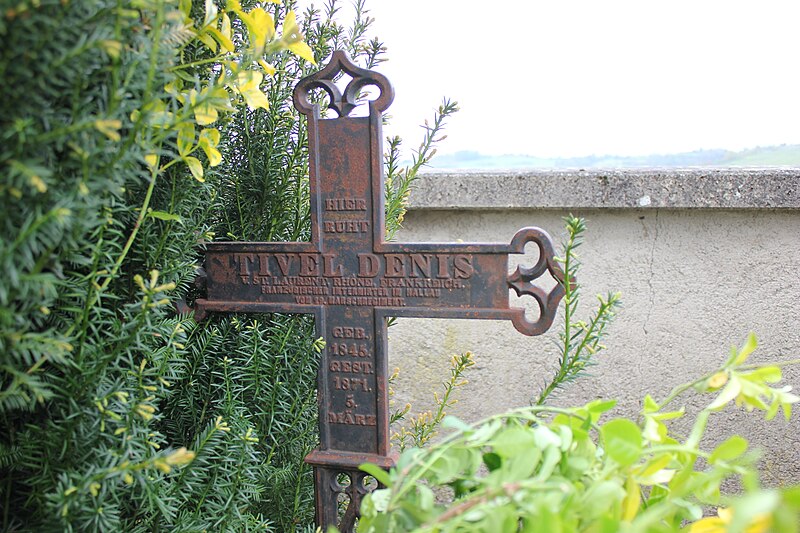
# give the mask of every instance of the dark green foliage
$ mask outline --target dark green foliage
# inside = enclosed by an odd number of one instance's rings
[[[308,530],[313,522],[312,475],[303,458],[317,443],[316,375],[318,346],[309,317],[276,315],[212,317],[202,325],[176,313],[174,303],[195,297],[193,283],[203,242],[213,239],[291,241],[309,239],[306,129],[290,102],[293,84],[316,68],[283,51],[269,57],[277,72],[263,84],[271,109],[240,108],[220,115],[222,165],[204,168],[205,183],[191,178],[178,134],[187,123],[200,130],[193,110],[167,85],[180,79],[185,91],[213,86],[219,72],[208,69],[216,56],[196,39],[176,1],[29,0],[0,8],[0,73],[4,82],[0,107],[0,210],[0,461],[0,531],[189,531]],[[361,65],[371,67],[379,62],[384,46],[365,37],[369,22],[360,4],[351,29],[330,20],[337,7],[332,1],[323,12],[298,13],[298,21],[320,65],[335,47],[345,47]],[[278,28],[294,2],[268,5]],[[233,16],[233,43],[247,44],[247,28]],[[191,12],[197,28],[206,14],[204,2],[195,2]],[[242,2],[245,12],[257,3]]]
[[[162,19],[164,9],[150,11],[161,24],[159,31],[149,32],[143,11],[125,11],[115,2],[42,2],[3,11],[1,70],[4,81],[0,162],[4,178],[1,187],[0,253],[5,274],[0,285],[1,360],[0,381],[0,432],[2,527],[13,530],[124,530],[146,517],[170,523],[180,510],[180,500],[168,490],[179,478],[169,473],[184,441],[159,430],[163,419],[159,412],[171,396],[167,383],[185,376],[182,319],[174,315],[169,299],[191,281],[196,255],[193,250],[208,214],[208,186],[188,182],[175,166],[154,186],[143,156],[161,148],[165,133],[137,130],[142,124],[129,118],[133,112],[159,96],[180,41],[180,24]],[[152,210],[180,214],[181,222],[141,216],[140,208],[148,194]],[[147,274],[157,268],[161,276]]]
[[[67,530],[139,531],[242,530],[260,528],[267,523],[308,524],[312,519],[309,472],[301,460],[315,443],[315,357],[309,323],[295,318],[223,319],[202,325],[176,315],[172,303],[189,289],[198,259],[197,244],[209,236],[210,222],[231,209],[231,199],[213,192],[219,178],[199,184],[179,164],[154,173],[144,156],[161,153],[162,163],[174,156],[175,133],[150,127],[134,115],[165,96],[163,86],[174,77],[170,67],[202,54],[188,45],[182,59],[179,53],[190,37],[170,6],[156,1],[137,10],[116,1],[66,2],[44,1],[2,10],[0,68],[3,78],[0,204],[0,254],[4,275],[0,284],[0,499],[2,530],[50,531]],[[297,188],[304,178],[304,152],[277,143],[274,152],[283,151],[260,176],[264,190],[280,175]],[[268,238],[301,238],[307,222],[302,211],[303,192],[285,204],[271,219],[291,224]],[[281,134],[301,142],[295,116],[283,116],[290,78],[276,83],[274,112],[259,118],[272,131],[271,121],[281,119]],[[247,163],[228,151],[233,174]],[[255,217],[271,211],[254,206],[248,214]],[[183,73],[201,82],[206,73]]]

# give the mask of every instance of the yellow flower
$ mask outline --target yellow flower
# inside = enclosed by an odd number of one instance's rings
[[[181,447],[173,452],[165,458],[166,463],[170,465],[184,465],[190,463],[195,457],[195,452],[187,450],[187,447]]]
[[[734,512],[731,508],[718,508],[716,517],[706,517],[691,524],[688,533],[724,533],[728,531],[728,526],[732,520]],[[769,531],[772,521],[771,516],[767,514],[760,514],[744,529],[745,533],[765,533]]]

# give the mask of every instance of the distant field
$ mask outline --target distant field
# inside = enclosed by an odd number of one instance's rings
[[[724,150],[705,150],[674,154],[662,154],[638,157],[598,156],[591,156],[575,158],[542,158],[526,155],[512,155],[490,156],[471,151],[460,152],[453,154],[443,154],[434,158],[429,167],[439,170],[486,170],[544,168],[610,168],[712,166],[800,166],[800,145],[781,145],[755,148],[737,152]]]
[[[758,148],[741,152],[732,153],[735,157],[727,164],[735,166],[770,166],[777,165],[800,166],[800,145],[782,145],[780,146]]]

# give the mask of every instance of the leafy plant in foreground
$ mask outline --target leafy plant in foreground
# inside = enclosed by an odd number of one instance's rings
[[[428,449],[407,449],[389,474],[368,464],[361,467],[387,487],[365,497],[358,532],[438,532],[459,531],[488,532],[617,531],[622,532],[797,531],[800,515],[800,488],[768,489],[760,487],[755,454],[749,452],[747,440],[735,434],[710,451],[700,448],[709,417],[734,402],[751,410],[764,410],[769,420],[782,409],[788,420],[792,405],[799,400],[787,387],[772,386],[782,378],[779,365],[746,365],[746,360],[757,346],[754,335],[738,350],[734,349],[722,368],[675,389],[661,402],[646,395],[639,420],[620,418],[601,420],[616,402],[597,400],[577,409],[534,406],[491,417],[472,426],[450,417],[443,424],[458,431]],[[685,409],[671,407],[685,392],[693,389],[700,393],[717,395],[696,415],[689,437],[680,440],[669,432],[668,421],[685,416]],[[744,490],[740,495],[724,495],[721,490],[723,481],[738,478]],[[450,489],[453,501],[438,502],[432,489],[443,487]],[[703,507],[719,507],[718,516],[703,518]]]

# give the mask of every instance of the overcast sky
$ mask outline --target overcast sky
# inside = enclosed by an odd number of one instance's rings
[[[460,0],[366,0],[375,22],[373,32],[389,46],[388,61],[379,68],[395,84],[396,98],[390,110],[394,124],[386,132],[402,135],[407,146],[417,146],[421,135],[420,125],[445,95],[459,102],[461,110],[450,123],[440,153],[474,150],[487,154],[526,154],[547,157],[597,155],[640,155],[718,148],[735,149],[785,143],[800,143],[799,1],[635,0],[506,0],[491,2]]]

